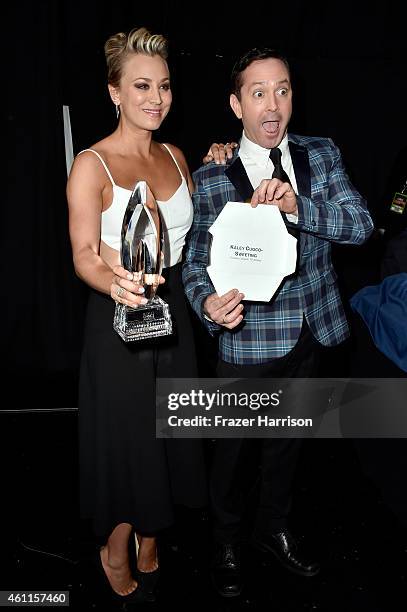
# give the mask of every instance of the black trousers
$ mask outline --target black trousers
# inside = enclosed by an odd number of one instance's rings
[[[259,499],[254,528],[257,534],[275,533],[285,527],[292,500],[292,486],[301,443],[301,439],[284,439],[280,438],[252,439],[229,438],[215,440],[210,479],[210,495],[215,541],[236,543],[241,539],[242,521],[247,505],[247,497],[253,489],[254,481],[258,473],[258,461],[260,458],[260,482]],[[218,378],[305,378],[317,375],[319,347],[304,318],[301,334],[294,348],[284,356],[266,363],[255,365],[240,365],[219,361],[217,369]]]

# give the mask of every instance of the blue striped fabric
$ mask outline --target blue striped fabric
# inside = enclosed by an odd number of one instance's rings
[[[198,169],[194,174],[196,190],[193,196],[194,212],[194,221],[189,235],[183,272],[183,279],[186,293],[191,305],[211,334],[220,332],[219,345],[220,358],[225,361],[238,364],[260,364],[281,357],[293,348],[299,336],[304,314],[312,332],[322,345],[331,346],[340,343],[348,336],[349,332],[336,281],[336,275],[331,262],[331,242],[362,244],[372,232],[373,225],[364,200],[351,183],[344,169],[339,150],[330,139],[289,135],[289,142],[294,143],[307,152],[309,161],[311,185],[310,197],[298,194],[298,227],[301,231],[301,252],[298,274],[291,279],[287,279],[277,296],[271,303],[244,302],[245,308],[244,320],[237,329],[230,331],[204,318],[202,308],[204,300],[215,291],[207,273],[210,238],[208,231],[227,201],[239,201],[239,195],[234,186],[225,174],[226,167],[212,163]],[[236,150],[232,164],[238,154]]]

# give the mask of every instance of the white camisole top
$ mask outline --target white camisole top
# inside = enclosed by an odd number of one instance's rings
[[[176,165],[181,177],[181,183],[173,195],[166,201],[157,201],[163,221],[164,253],[164,267],[171,267],[182,260],[182,250],[185,243],[185,237],[192,224],[193,216],[193,207],[187,183],[174,156],[168,146],[164,144]],[[111,248],[120,251],[121,228],[124,215],[132,190],[121,187],[115,183],[107,165],[98,152],[92,149],[86,149],[77,154],[89,151],[95,154],[101,162],[112,184],[113,190],[113,200],[109,208],[101,213],[101,240]]]

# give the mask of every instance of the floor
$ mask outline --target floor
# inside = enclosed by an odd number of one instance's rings
[[[272,560],[256,555],[248,547],[245,557],[246,589],[237,600],[222,600],[212,589],[209,574],[209,521],[206,511],[183,514],[177,531],[163,535],[161,546],[162,579],[157,603],[144,606],[154,610],[167,610],[173,607],[200,610],[269,610],[287,612],[303,610],[384,612],[402,610],[407,586],[407,531],[401,522],[407,502],[403,495],[404,473],[400,467],[406,456],[404,440],[391,441],[393,450],[396,442],[396,453],[391,460],[386,452],[386,440],[319,440],[305,440],[297,477],[296,494],[291,526],[302,542],[323,565],[320,575],[313,578],[297,577],[280,568]],[[2,466],[9,465],[4,486],[9,492],[3,503],[2,590],[66,590],[70,592],[71,610],[112,610],[120,608],[111,601],[108,592],[89,570],[86,561],[94,546],[84,527],[77,522],[76,468],[76,411],[52,414],[2,415]],[[377,456],[382,456],[392,477],[392,491],[383,489],[380,477],[375,484],[366,474]]]
[[[213,591],[208,570],[210,554],[210,522],[206,511],[180,514],[178,527],[162,536],[160,546],[162,576],[157,603],[139,607],[153,610],[186,609],[220,611],[252,611],[293,612],[313,610],[331,612],[396,612],[404,610],[407,590],[407,494],[405,483],[407,468],[407,443],[406,439],[386,440],[318,439],[304,441],[297,477],[291,528],[303,544],[321,562],[322,572],[315,578],[297,577],[280,568],[272,560],[256,555],[248,547],[245,556],[246,586],[241,596],[233,600],[223,600]],[[8,372],[5,380],[14,402],[0,411],[0,464],[2,468],[2,494],[1,513],[2,543],[0,554],[2,565],[0,590],[64,590],[70,592],[70,610],[119,610],[121,605],[112,602],[108,592],[89,569],[87,561],[95,546],[84,525],[78,522],[76,374],[72,372],[31,372]],[[359,322],[354,321],[357,345],[347,344],[325,361],[321,376],[396,376],[371,345]],[[341,272],[348,284],[342,288],[349,296],[360,287],[361,277],[353,274],[354,260],[351,256]],[[371,263],[370,252],[358,254]],[[213,347],[209,346],[204,355],[214,356]],[[30,413],[34,404],[41,409]],[[207,441],[209,457],[212,442]]]

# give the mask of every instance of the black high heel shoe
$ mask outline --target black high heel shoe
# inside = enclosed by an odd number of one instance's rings
[[[154,593],[155,593],[160,576],[160,567],[152,571],[148,572],[141,571],[137,567],[136,575],[136,579],[138,583],[142,588],[145,592],[151,594],[154,598]]]
[[[134,535],[135,539],[135,548],[130,553],[130,563],[134,562],[136,567],[136,573],[135,577],[139,585],[141,585],[144,591],[148,593],[155,598],[155,594],[159,578],[160,578],[160,567],[158,567],[152,571],[144,571],[140,570],[137,566],[139,551],[139,544],[136,532]],[[132,555],[135,555],[133,560]]]
[[[138,578],[136,578],[138,583],[136,588],[131,592],[126,595],[122,595],[116,592],[112,587],[103,567],[100,553],[101,549],[97,549],[91,558],[91,563],[94,570],[102,581],[104,586],[112,598],[117,602],[133,604],[131,603],[153,603],[155,600],[153,593],[144,588],[142,584],[138,582]]]

